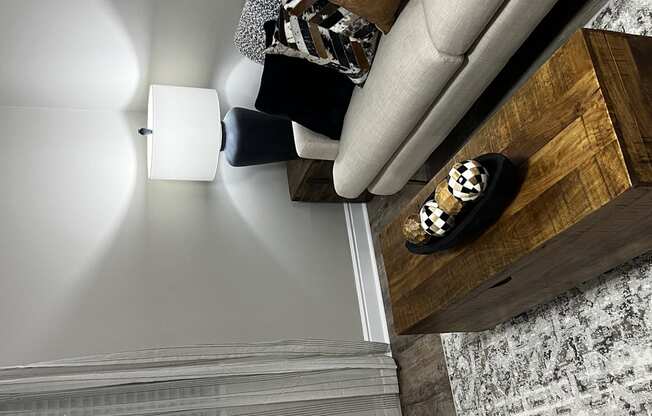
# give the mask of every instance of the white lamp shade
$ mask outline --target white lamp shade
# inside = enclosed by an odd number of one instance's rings
[[[157,85],[152,85],[149,90],[148,111],[148,127],[152,132],[147,139],[148,175],[150,179],[173,180],[212,181],[215,177],[222,138],[220,110],[217,92],[212,89],[207,89]]]

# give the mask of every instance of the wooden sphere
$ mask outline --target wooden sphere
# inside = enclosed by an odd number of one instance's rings
[[[419,215],[414,214],[409,216],[408,216],[404,222],[402,229],[403,235],[406,240],[414,244],[420,245],[426,243],[430,239],[429,235],[425,232],[421,226],[420,219]]]
[[[440,208],[447,213],[454,216],[460,213],[463,207],[463,203],[459,200],[453,196],[448,187],[447,181],[443,179],[437,186],[435,193],[435,199]]]

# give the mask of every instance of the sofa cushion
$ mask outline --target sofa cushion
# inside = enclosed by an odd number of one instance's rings
[[[374,64],[364,89],[356,89],[353,96],[345,119],[339,151],[334,167],[335,189],[342,196],[351,198],[360,195],[374,179],[396,151],[463,63],[463,58],[439,53],[430,40],[420,0],[411,0],[406,6],[389,34],[384,37],[379,47]]]
[[[331,139],[325,136],[315,132],[293,121],[292,126],[296,151],[299,157],[306,159],[327,160],[335,160],[337,156],[339,147],[339,142]]]
[[[523,0],[510,0],[505,5],[469,55],[467,63],[455,78],[430,112],[414,129],[410,136],[383,169],[369,189],[373,194],[388,195],[398,192],[424,163],[436,148],[447,136],[504,66],[538,24],[555,4],[557,0],[539,0],[535,1]]]
[[[307,61],[282,55],[267,55],[265,61],[261,84],[255,105],[257,109],[266,113],[286,117],[332,139],[339,139],[344,119],[354,86],[346,76],[328,68],[312,64]]]
[[[431,38],[437,49],[441,52],[453,55],[463,55],[468,51],[484,30],[504,0],[476,0],[472,1],[464,0],[453,1],[449,0],[427,0],[422,2]]]

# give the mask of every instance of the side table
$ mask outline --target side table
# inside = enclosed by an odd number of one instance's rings
[[[366,192],[356,199],[346,199],[339,196],[335,190],[333,180],[333,166],[334,162],[330,161],[299,159],[288,162],[287,170],[289,190],[290,196],[292,201],[306,202],[323,202],[331,203],[352,202],[356,203],[363,202],[367,202],[373,198],[372,194]]]

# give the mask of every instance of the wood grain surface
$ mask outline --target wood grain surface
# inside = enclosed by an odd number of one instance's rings
[[[544,64],[522,88],[474,134],[470,140],[407,206],[380,236],[388,278],[395,326],[398,333],[419,333],[484,330],[512,317],[652,248],[652,152],[652,39],[604,31],[583,30],[578,32]],[[413,255],[405,249],[400,227],[405,217],[415,212],[456,161],[475,157],[488,152],[503,152],[518,165],[522,183],[521,191],[496,224],[474,241],[448,251],[428,256]]]

